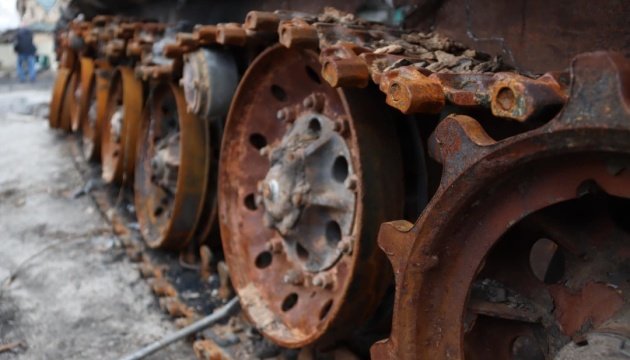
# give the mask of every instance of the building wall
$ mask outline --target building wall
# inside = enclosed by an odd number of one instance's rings
[[[68,5],[69,0],[18,0],[16,4],[17,9],[21,17],[23,22],[29,25],[38,24],[45,24],[54,25],[60,17],[62,9]]]

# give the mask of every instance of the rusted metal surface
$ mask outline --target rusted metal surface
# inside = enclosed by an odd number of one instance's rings
[[[77,85],[79,81],[79,71],[73,70],[69,76],[64,93],[62,100],[62,105],[60,110],[59,123],[59,128],[67,132],[72,132],[72,119],[73,115],[77,110],[77,102],[76,93]]]
[[[61,127],[61,110],[63,106],[65,91],[71,74],[71,70],[64,68],[58,69],[57,75],[53,89],[52,97],[50,105],[49,122],[49,126],[54,129]]]
[[[80,59],[80,65],[77,71],[79,72],[79,79],[77,82],[76,87],[72,95],[75,97],[75,105],[71,117],[71,126],[73,132],[77,132],[83,129],[84,125],[83,123],[90,114],[94,120],[96,116],[95,95],[92,87],[94,74],[94,60],[85,56]],[[92,113],[89,114],[91,106]]]
[[[241,300],[245,313],[261,332],[282,346],[299,347],[318,341],[324,342],[347,335],[350,328],[360,327],[374,311],[390,282],[390,273],[383,270],[383,258],[374,244],[375,224],[402,212],[401,166],[393,122],[385,120],[389,115],[374,92],[337,91],[321,81],[316,53],[276,46],[267,50],[251,65],[240,84],[229,114],[222,148],[219,176],[219,215],[224,251],[233,284]],[[377,180],[379,173],[387,173],[391,181],[385,184]],[[369,287],[371,296],[362,295]]]
[[[501,54],[504,59],[521,71],[535,73],[563,70],[574,56],[584,52],[600,50],[610,50],[619,51],[629,54],[630,28],[627,23],[627,18],[630,11],[630,3],[625,1],[607,0],[598,1],[582,0],[558,0],[553,2],[542,0],[513,1],[475,0],[394,0],[397,6],[411,5],[416,9],[407,17],[405,24],[407,28],[431,29],[476,49],[492,54]]]
[[[83,115],[81,132],[82,136],[82,146],[84,155],[87,160],[97,162],[101,160],[101,131],[103,122],[107,109],[108,94],[112,71],[111,66],[103,61],[93,64],[97,67],[92,70],[92,74],[91,78],[86,80],[85,94],[88,94],[82,101],[82,111]]]
[[[420,132],[433,133],[428,151],[440,164],[427,180],[441,185],[416,224],[401,221],[383,224],[378,241],[393,265],[397,281],[391,339],[373,346],[374,358],[570,358],[576,354],[599,354],[625,341],[628,333],[628,293],[624,264],[630,253],[622,198],[629,198],[628,64],[619,55],[589,54],[575,60],[572,76],[566,71],[533,74],[513,60],[489,55],[469,47],[437,33],[400,29],[366,21],[332,8],[320,13],[250,11],[242,23],[199,24],[176,33],[170,25],[117,16],[73,23],[62,37],[62,68],[51,110],[58,109],[50,122],[69,131],[71,109],[80,109],[74,123],[91,124],[84,134],[102,144],[103,178],[118,185],[135,173],[135,201],[142,234],[150,246],[180,248],[187,244],[181,266],[194,269],[196,260],[203,279],[218,284],[213,297],[225,300],[237,292],[250,323],[274,343],[291,348],[306,346],[299,356],[316,356],[323,347],[348,340],[374,319],[381,334],[388,329],[391,306],[384,300],[393,278],[375,241],[379,223],[402,217],[404,208],[424,191],[409,187],[409,170],[424,162],[421,137],[400,124],[399,112],[415,116]],[[148,265],[142,247],[128,247],[128,254],[151,281],[163,308],[183,324],[191,322],[194,315],[164,278],[162,270]],[[211,236],[216,238],[218,146],[223,132],[222,117],[232,101],[220,162],[218,211],[225,262]],[[97,61],[97,80],[81,77],[81,107],[73,106],[77,73],[79,55],[84,73],[88,58]],[[205,341],[194,346],[200,357],[223,358],[215,343]],[[96,123],[88,117],[84,101],[97,106]],[[155,93],[142,118],[145,91]],[[243,70],[247,72],[232,102],[236,81]],[[120,69],[111,81],[106,72],[110,65]],[[439,3],[425,2],[420,9],[440,9]],[[135,162],[137,139],[140,143],[140,160]]]
[[[107,108],[101,130],[102,176],[106,182],[111,183],[122,184],[124,179],[132,182],[135,169],[136,145],[141,124],[144,99],[143,83],[134,77],[133,70],[127,67],[119,67],[113,77],[108,92]]]
[[[209,128],[205,120],[187,112],[183,91],[174,84],[163,84],[155,89],[142,125],[142,135],[138,151],[138,165],[135,170],[135,199],[136,213],[144,239],[151,247],[182,248],[187,244],[199,219],[205,196],[206,185],[210,176],[208,160],[206,156],[210,149]]]
[[[416,113],[427,114],[440,113],[447,104],[469,108],[490,108],[493,116],[523,122],[545,113],[559,110],[566,100],[566,88],[567,84],[557,80],[554,74],[546,74],[536,79],[522,76],[512,72],[499,72],[494,74],[430,73],[424,68],[417,68],[413,66],[406,66],[386,71],[379,78],[379,85],[382,91],[387,94],[387,103],[406,114]]]
[[[374,358],[406,359],[417,358],[471,359],[480,358],[549,358],[575,343],[590,347],[582,341],[602,332],[628,334],[628,274],[623,265],[628,259],[627,207],[630,196],[630,118],[627,95],[630,84],[630,63],[619,54],[593,53],[578,56],[572,63],[572,81],[569,100],[559,115],[543,127],[499,141],[491,139],[475,119],[465,116],[452,115],[441,122],[431,137],[431,154],[444,168],[439,189],[415,225],[407,222],[393,222],[382,225],[378,242],[393,264],[397,287],[391,338],[371,347]]]

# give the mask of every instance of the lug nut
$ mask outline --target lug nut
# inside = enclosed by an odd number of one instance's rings
[[[304,282],[304,275],[300,271],[293,269],[291,270],[290,270],[284,275],[283,280],[285,283],[290,284],[297,286],[302,285]]]
[[[352,174],[353,175],[348,176],[344,182],[345,187],[350,190],[353,191],[357,189],[358,180],[356,175]]]
[[[295,119],[295,112],[292,108],[288,107],[284,107],[286,108],[281,109],[277,112],[276,116],[278,120],[287,122],[288,123],[292,123]]]
[[[351,236],[344,236],[341,241],[337,244],[338,249],[343,253],[349,255],[351,255],[353,250],[354,242],[354,238]]]
[[[303,104],[303,106],[307,108],[317,112],[321,112],[323,109],[325,102],[325,97],[323,94],[317,93],[313,93],[304,99]]]
[[[316,275],[313,278],[312,282],[314,286],[316,286],[320,287],[324,289],[331,289],[335,281],[334,277],[331,274],[327,273],[320,273]]]
[[[267,250],[275,254],[281,253],[282,252],[284,247],[283,242],[283,240],[278,238],[271,238],[266,245]]]

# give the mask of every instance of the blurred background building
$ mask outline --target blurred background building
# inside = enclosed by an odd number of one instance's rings
[[[13,49],[14,37],[17,29],[21,24],[31,29],[34,34],[34,42],[37,48],[39,68],[44,69],[49,66],[55,69],[56,65],[54,53],[54,36],[53,32],[58,21],[64,15],[64,11],[71,0],[1,0],[3,15],[0,24],[0,67],[0,77],[13,76],[16,64],[16,55]]]

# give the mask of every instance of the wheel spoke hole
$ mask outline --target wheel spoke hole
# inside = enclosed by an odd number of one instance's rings
[[[286,312],[294,308],[298,301],[298,295],[295,293],[291,293],[283,300],[281,308],[283,312]]]
[[[318,84],[321,84],[322,82],[319,75],[318,74],[312,67],[308,66],[305,67],[305,68],[307,76],[314,82]]]
[[[270,266],[272,262],[272,256],[271,252],[267,251],[263,251],[265,252],[262,252],[257,256],[255,260],[255,264],[257,268],[262,269],[266,268]]]
[[[334,179],[338,182],[342,183],[345,181],[349,174],[348,162],[344,156],[338,156],[335,160],[333,164],[332,173]]]
[[[160,206],[154,209],[154,216],[158,217],[161,216],[164,212],[164,208]]]
[[[329,246],[332,247],[336,247],[339,242],[341,239],[342,235],[340,225],[335,221],[329,221],[326,226],[325,233],[326,240]]]
[[[296,243],[296,250],[297,254],[300,259],[305,261],[308,260],[309,256],[309,253],[307,249],[303,247],[300,243]]]
[[[320,311],[319,318],[320,320],[324,320],[329,313],[331,309],[333,304],[333,301],[334,300],[330,299],[324,305]]]
[[[315,117],[313,117],[309,122],[308,128],[314,135],[319,136],[321,132],[321,124],[319,120]]]
[[[535,277],[540,281],[547,284],[551,284],[556,283],[561,280],[564,274],[564,257],[557,244],[552,240],[541,238],[535,242],[530,251],[529,261],[531,270]]]
[[[257,206],[254,194],[250,194],[246,196],[244,200],[244,204],[246,208],[252,211],[256,211],[258,207]]]
[[[270,89],[273,96],[279,101],[285,101],[287,100],[287,96],[286,91],[280,86],[273,84]]]
[[[261,134],[257,133],[251,134],[249,140],[251,145],[258,150],[262,149],[263,148],[267,145],[267,141],[265,137]]]

